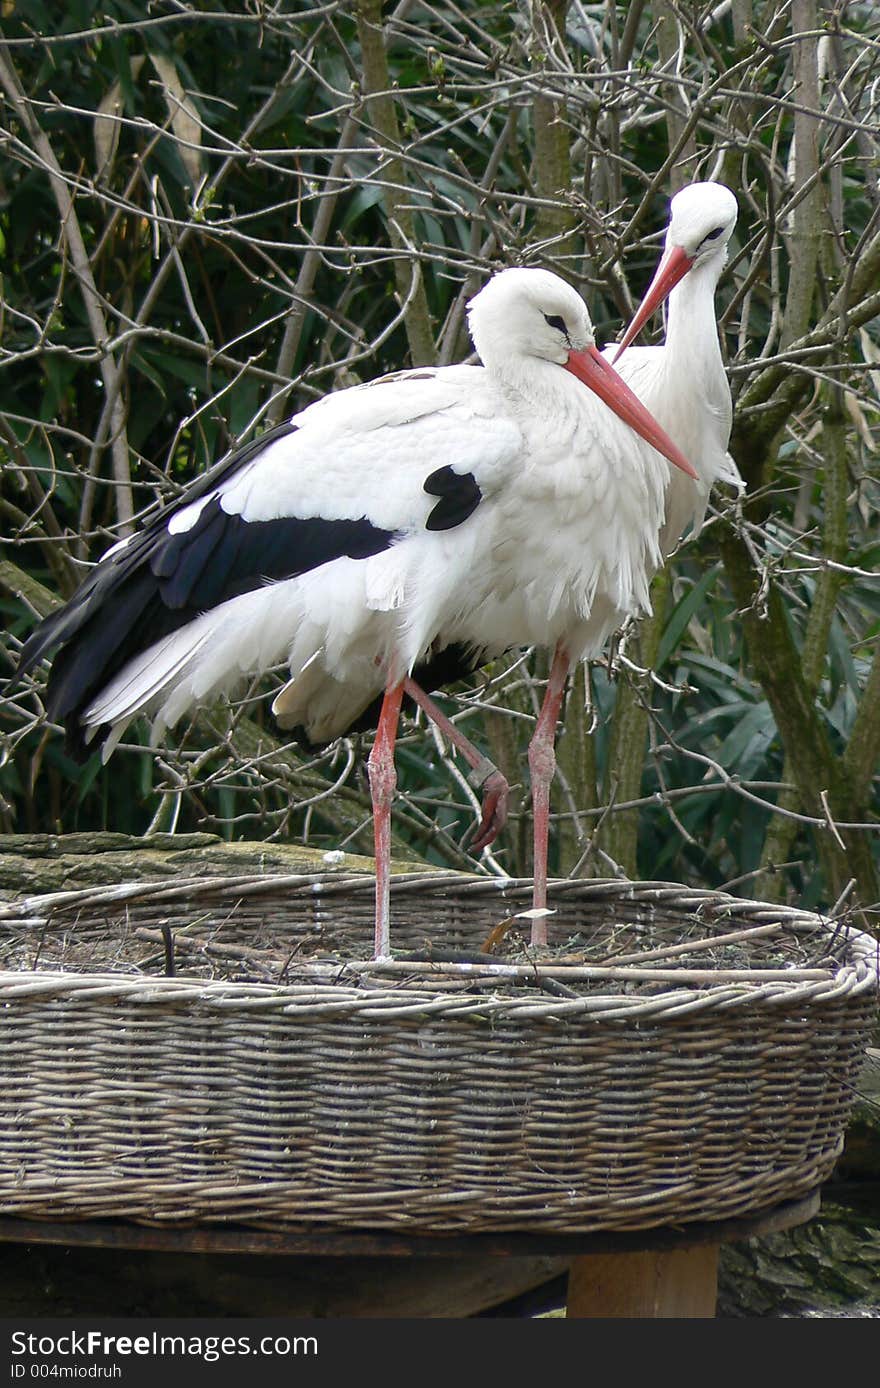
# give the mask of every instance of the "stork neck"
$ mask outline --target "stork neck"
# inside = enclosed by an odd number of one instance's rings
[[[685,365],[688,372],[696,371],[702,379],[713,371],[723,371],[714,300],[716,286],[723,266],[723,259],[716,257],[701,266],[694,267],[671,292],[667,302],[666,359]]]
[[[492,360],[490,371],[510,403],[514,413],[535,413],[541,417],[553,415],[560,426],[573,409],[576,413],[584,387],[559,364],[538,358],[513,354],[501,361]]]

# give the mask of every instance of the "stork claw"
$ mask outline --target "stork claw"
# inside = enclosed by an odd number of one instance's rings
[[[505,825],[507,817],[507,804],[509,792],[509,783],[500,771],[494,768],[481,784],[479,788],[482,793],[482,815],[475,836],[469,846],[469,852],[477,853],[492,843]]]

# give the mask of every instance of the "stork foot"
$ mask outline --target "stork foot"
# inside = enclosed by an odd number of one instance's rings
[[[475,835],[469,846],[469,852],[477,853],[492,843],[503,828],[507,819],[507,806],[509,791],[509,783],[500,771],[493,769],[479,787],[482,794],[482,816]]]

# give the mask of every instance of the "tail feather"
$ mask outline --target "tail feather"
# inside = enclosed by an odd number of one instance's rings
[[[180,680],[195,661],[212,634],[209,624],[195,624],[171,634],[130,660],[122,669],[84,708],[82,714],[83,721],[90,726],[127,722],[140,713],[157,704]]]

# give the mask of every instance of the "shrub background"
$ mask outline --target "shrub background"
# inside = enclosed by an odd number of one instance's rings
[[[693,178],[720,178],[737,193],[741,215],[717,301],[735,405],[732,451],[749,488],[741,509],[724,496],[700,537],[685,544],[654,584],[655,613],[573,683],[560,739],[552,841],[553,872],[671,879],[832,909],[872,908],[878,901],[877,768],[880,733],[877,483],[880,275],[878,124],[880,18],[874,5],[813,0],[643,3],[357,4],[131,3],[120,0],[4,0],[0,9],[0,250],[2,254],[0,444],[6,673],[35,618],[74,591],[88,561],[235,444],[326,392],[404,365],[466,359],[465,302],[495,267],[543,263],[584,293],[602,343],[619,331],[654,270],[671,192]],[[42,675],[8,692],[0,708],[0,831],[13,832],[204,827],[233,838],[286,838],[371,853],[370,804],[355,742],[310,759],[282,741],[267,709],[272,673],[231,704],[203,710],[152,756],[145,728],[132,728],[109,766],[72,764],[59,732],[41,722]],[[461,845],[475,802],[461,771],[431,729],[411,730],[399,749],[402,801],[394,822],[396,852],[433,863],[520,875],[531,871],[525,748],[546,669],[540,656],[516,653],[448,703],[515,785],[510,828],[478,864]]]

